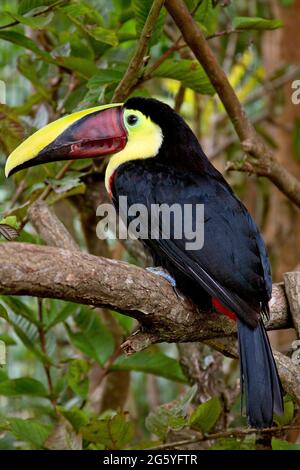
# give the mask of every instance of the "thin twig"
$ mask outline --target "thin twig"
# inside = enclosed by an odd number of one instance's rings
[[[197,436],[193,438],[174,442],[167,443],[145,449],[146,450],[156,450],[171,449],[176,447],[180,447],[184,445],[190,445],[205,441],[221,439],[221,438],[240,437],[246,436],[250,434],[256,434],[254,433],[265,434],[276,434],[281,433],[287,431],[296,430],[300,430],[300,425],[288,425],[280,427],[272,427],[259,430],[253,428],[245,429],[234,429],[226,431],[222,431],[214,433]]]
[[[47,355],[46,346],[46,337],[44,329],[43,320],[43,299],[39,298],[37,299],[38,305],[38,315],[39,325],[38,329],[41,347],[42,352]],[[50,369],[50,365],[46,362],[43,362],[43,365],[47,379],[49,391],[52,403],[55,407],[56,403],[53,397],[53,386]]]
[[[227,29],[229,30],[225,30],[214,33],[210,35],[205,38],[206,40],[210,40],[216,38],[224,36],[228,36],[234,34],[242,33],[246,31],[245,30],[233,29]]]
[[[148,49],[150,40],[157,20],[165,0],[154,0],[152,5],[141,35],[136,52],[135,52],[121,81],[116,89],[112,99],[113,102],[121,102],[129,96],[131,91],[138,81],[138,76]]]

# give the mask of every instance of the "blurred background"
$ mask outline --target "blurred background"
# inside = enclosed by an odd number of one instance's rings
[[[195,432],[221,430],[246,425],[239,412],[238,367],[236,361],[227,359],[203,345],[156,345],[131,357],[119,355],[118,347],[135,326],[134,321],[115,312],[89,308],[54,300],[0,296],[0,338],[7,351],[7,366],[0,368],[0,449],[37,448],[103,448],[153,447],[167,441],[193,438]],[[88,160],[78,161],[63,171],[64,163],[56,163],[24,171],[7,181],[4,176],[5,159],[15,147],[38,128],[67,113],[109,102],[129,63],[151,6],[152,0],[71,0],[1,0],[0,5],[0,78],[5,84],[6,95],[0,106],[0,221],[21,230],[18,241],[43,243],[27,219],[28,208],[50,187],[47,201],[84,251],[145,266],[149,262],[137,246],[125,245],[112,240],[102,241],[96,237],[96,207],[106,199],[103,183],[104,168]],[[278,160],[296,176],[300,177],[300,106],[292,102],[293,82],[300,79],[300,48],[298,44],[300,17],[300,0],[238,1],[186,0],[257,130],[274,151]],[[271,258],[274,282],[280,282],[284,272],[295,270],[300,264],[299,210],[267,180],[229,169],[243,159],[240,143],[227,116],[206,75],[182,40],[172,20],[163,9],[156,26],[138,85],[131,94],[154,97],[170,104],[188,121],[212,162],[225,176],[254,217],[264,236]],[[251,434],[244,439],[229,438],[199,443],[197,448],[259,448],[257,436]],[[272,342],[276,349],[287,352],[294,337],[292,330],[272,334]],[[288,397],[283,425],[297,422],[297,410]],[[206,409],[189,408],[194,396],[194,403],[207,404]],[[297,441],[298,433],[285,435],[292,443]],[[275,439],[273,448],[282,444]]]

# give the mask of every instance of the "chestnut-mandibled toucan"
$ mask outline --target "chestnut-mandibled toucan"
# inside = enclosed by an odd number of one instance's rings
[[[6,164],[6,176],[10,175],[19,170],[39,164],[68,159],[93,158],[110,155],[105,178],[106,187],[117,209],[119,196],[127,196],[128,205],[140,202],[150,209],[151,204],[204,204],[204,246],[197,250],[186,250],[187,233],[179,240],[171,233],[170,239],[159,238],[142,240],[153,255],[154,263],[168,271],[175,280],[178,288],[198,305],[209,309],[212,305],[216,310],[237,320],[241,373],[241,384],[246,396],[246,412],[250,425],[259,428],[271,426],[273,419],[273,412],[281,414],[283,409],[282,390],[270,344],[261,319],[261,314],[268,314],[272,283],[268,258],[265,245],[253,219],[222,176],[206,157],[197,139],[185,121],[167,105],[157,100],[133,97],[124,104],[101,106],[78,112],[60,119],[39,130],[19,146],[9,157]]]

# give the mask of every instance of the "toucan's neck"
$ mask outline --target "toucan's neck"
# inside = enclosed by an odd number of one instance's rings
[[[160,149],[156,158],[161,163],[178,170],[179,171],[183,171],[204,174],[219,178],[221,176],[217,169],[210,162],[204,152],[198,140],[192,131],[182,119],[179,126],[173,126],[173,128],[164,133],[164,138]]]

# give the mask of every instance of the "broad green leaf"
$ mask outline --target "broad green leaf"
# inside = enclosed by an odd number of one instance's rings
[[[38,339],[38,333],[37,326],[30,322],[25,318],[23,318],[17,315],[10,315],[8,320],[10,324],[14,329],[15,334],[18,336],[28,350],[30,351],[44,363],[52,364],[51,358],[46,354],[42,352],[38,345],[39,344]]]
[[[300,444],[296,444],[290,443],[286,441],[278,439],[274,437],[272,439],[272,450],[300,450]]]
[[[116,82],[118,82],[122,79],[123,73],[119,71],[111,69],[102,69],[104,70],[99,70],[96,75],[93,76],[87,83],[87,87],[90,89],[95,89],[95,88],[99,90],[99,87]]]
[[[244,439],[240,438],[225,438],[218,440],[218,442],[211,447],[210,446],[210,450],[256,450],[256,434],[252,434],[247,436]]]
[[[189,60],[184,60],[176,61],[172,59],[167,59],[154,71],[153,76],[160,77],[169,78],[177,80],[181,82],[184,87],[190,88],[198,93],[212,95],[216,92],[215,91],[206,74],[202,68],[197,61]]]
[[[139,37],[140,36],[149,13],[151,7],[153,3],[153,0],[142,0],[144,1],[136,0],[132,0],[132,6],[134,14],[136,21],[136,31]],[[161,11],[158,19],[155,26],[150,43],[152,45],[158,42],[162,35],[166,16],[166,10],[163,8]]]
[[[119,449],[123,449],[132,441],[134,430],[133,423],[129,421],[125,413],[120,412],[111,417],[106,418],[108,419],[95,419],[89,424],[80,429],[84,439],[92,443],[101,444],[107,449],[115,450]]]
[[[85,31],[87,31],[90,36],[91,36],[98,41],[116,47],[118,44],[118,37],[115,31],[109,30],[99,26],[88,29],[86,28],[85,27]]]
[[[61,310],[59,310],[57,314],[53,317],[51,317],[49,322],[46,326],[46,331],[50,330],[52,328],[59,323],[64,321],[75,312],[78,307],[78,305],[74,305],[74,304],[70,302],[66,302],[63,306]]]
[[[139,352],[131,356],[127,356],[123,355],[117,358],[111,367],[111,370],[132,370],[139,371],[156,375],[179,382],[186,383],[187,381],[178,362],[174,359],[169,357],[162,353],[158,352],[142,351],[144,352]]]
[[[77,407],[72,407],[72,409],[66,409],[62,407],[58,407],[58,411],[69,421],[75,430],[77,432],[78,432],[80,428],[88,424],[89,420],[89,419],[86,413],[82,410]]]
[[[50,23],[53,17],[53,13],[49,13],[49,14],[37,17],[24,16],[14,13],[9,13],[12,19],[17,21],[21,24],[28,26],[33,29],[45,29],[46,25]]]
[[[98,315],[92,310],[85,307],[82,307],[79,315],[75,316],[75,320],[79,329],[79,331],[74,332],[66,325],[70,340],[72,344],[88,356],[104,366],[104,364],[114,351],[114,340],[112,335],[108,329],[103,325]]]
[[[235,29],[248,30],[272,30],[280,28],[283,26],[283,22],[281,20],[273,19],[272,20],[258,17],[235,17],[233,20],[233,25]]]
[[[50,98],[50,91],[44,86],[42,81],[38,74],[36,69],[38,66],[38,60],[34,60],[33,57],[26,55],[28,54],[22,54],[18,59],[18,69],[24,77],[25,77],[31,82],[34,87],[47,101],[51,101]]]
[[[294,155],[297,161],[300,161],[300,118],[297,118],[295,121],[293,128],[292,136],[292,140],[293,144]]]
[[[5,224],[9,225],[17,230],[20,228],[20,223],[17,219],[16,216],[8,216],[0,220],[0,224]]]
[[[76,72],[83,77],[87,79],[91,77],[97,73],[97,68],[93,61],[80,57],[64,57],[56,57],[55,62],[60,65]]]
[[[49,62],[53,62],[53,60],[49,54],[38,47],[35,42],[19,32],[7,30],[3,30],[1,31],[0,32],[0,39],[13,43],[20,46],[33,52],[38,56]]]
[[[43,384],[35,379],[31,378],[21,377],[23,378],[12,379],[8,379],[0,383],[0,395],[7,396],[19,396],[26,395],[33,396],[46,397],[48,394]]]
[[[4,366],[6,363],[6,346],[5,342],[0,339],[0,367]],[[0,383],[0,389],[1,387],[1,381]]]
[[[44,443],[48,436],[51,430],[51,427],[40,422],[32,419],[27,419],[13,418],[9,420],[10,422],[10,430],[15,437],[20,440],[31,443],[37,448],[42,448]]]
[[[220,6],[214,7],[213,8],[213,4],[212,0],[203,0],[200,5],[194,17],[200,23],[201,27],[206,33],[211,34],[215,32],[217,28],[220,11]],[[192,11],[199,2],[195,1],[194,8],[190,10]]]
[[[2,299],[5,305],[9,307],[13,313],[19,316],[24,318],[31,323],[35,325],[39,325],[39,322],[36,316],[36,313],[25,303],[17,297],[13,296],[3,296]]]
[[[94,8],[86,2],[79,2],[74,3],[68,2],[67,5],[63,6],[61,9],[62,12],[69,16],[69,18],[75,22],[80,20],[82,26],[82,23],[87,24],[91,23],[95,23],[99,25],[99,26],[103,26],[104,22],[103,18],[96,8]],[[81,17],[85,17],[86,21],[83,22]]]
[[[87,396],[89,388],[89,383],[87,375],[89,370],[89,366],[87,362],[81,359],[72,360],[69,366],[67,376],[67,380],[68,384],[73,391],[80,396],[84,398]]]
[[[293,402],[291,398],[285,395],[284,400],[284,411],[283,415],[274,415],[273,419],[278,426],[284,426],[290,424],[293,419],[294,415],[294,406]]]
[[[194,386],[187,391],[186,394],[177,400],[168,404],[157,407],[152,411],[146,419],[145,424],[147,428],[151,433],[155,434],[161,439],[165,440],[170,430],[179,430],[188,424],[186,419],[188,407],[196,392],[196,387]]]
[[[57,0],[22,0],[19,2],[18,11],[19,15],[23,15],[29,12],[34,9],[44,6],[46,7],[51,5],[52,4],[57,3]]]
[[[57,191],[52,191],[48,198],[47,197],[47,202],[51,205],[57,203],[57,202],[70,197],[77,195],[84,194],[86,191],[86,186],[84,183],[80,183],[76,185],[75,185],[70,189],[66,189],[62,187]]]
[[[2,318],[6,320],[7,322],[9,319],[8,314],[6,310],[2,304],[0,304],[0,318]]]
[[[2,341],[4,342],[6,346],[12,346],[17,344],[15,340],[9,335],[7,333],[3,333],[1,334],[0,335],[0,341]],[[0,310],[1,308],[1,303],[0,305]]]
[[[208,402],[203,403],[196,408],[191,415],[189,419],[189,423],[191,427],[199,429],[205,433],[209,432],[215,425],[219,418],[222,411],[222,407],[220,401],[218,397],[214,397],[207,401]]]

